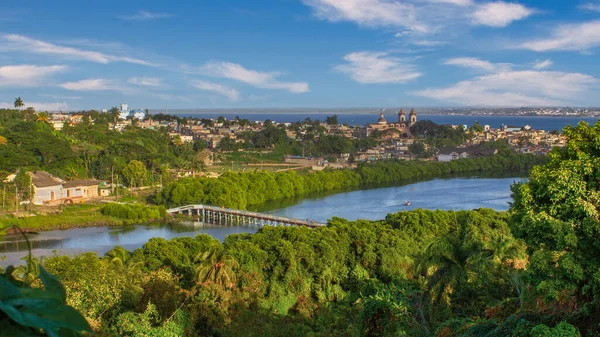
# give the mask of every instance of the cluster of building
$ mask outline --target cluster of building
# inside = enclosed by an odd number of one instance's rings
[[[121,104],[119,114],[120,122],[114,127],[119,130],[130,124],[133,119],[139,127],[152,129],[167,128],[172,139],[184,143],[191,143],[201,140],[207,143],[208,147],[213,149],[217,148],[222,140],[226,138],[237,143],[243,143],[247,132],[261,132],[266,126],[265,122],[259,121],[248,123],[241,123],[237,120],[221,122],[213,119],[211,127],[198,120],[190,120],[185,124],[179,124],[176,120],[168,121],[157,121],[146,118],[146,112],[141,109],[130,109],[127,104]],[[410,128],[417,123],[417,113],[413,108],[407,115],[402,108],[397,114],[397,120],[393,121],[386,120],[384,113],[380,113],[379,118],[375,123],[369,123],[363,126],[331,125],[322,122],[319,126],[324,127],[327,133],[334,134],[350,138],[359,138],[377,134],[381,142],[375,147],[359,153],[352,157],[352,161],[370,161],[393,158],[410,160],[416,157],[410,153],[409,148],[415,141],[411,136]],[[484,142],[504,139],[519,152],[528,153],[544,154],[550,151],[553,147],[565,145],[565,139],[560,134],[548,133],[543,130],[534,130],[527,126],[503,126],[497,130],[485,124],[484,131],[473,135],[462,147],[451,149],[440,149],[432,160],[446,160],[494,154],[489,151],[469,150]],[[75,124],[80,121],[82,116],[76,115],[53,114],[51,122],[58,130],[65,121]],[[303,124],[299,130],[285,129],[288,137],[300,140],[311,125]],[[338,154],[338,163],[351,161],[349,154]],[[468,126],[458,125],[451,125],[456,128]],[[289,128],[292,123],[282,123]]]

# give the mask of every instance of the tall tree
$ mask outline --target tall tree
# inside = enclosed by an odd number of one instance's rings
[[[145,165],[141,162],[137,160],[132,160],[123,170],[123,174],[128,180],[131,188],[140,187],[147,172]]]
[[[14,107],[20,110],[21,110],[21,108],[25,105],[21,97],[17,97],[15,100],[14,105]]]
[[[226,254],[222,247],[212,247],[212,248],[198,255],[195,260],[198,264],[196,268],[197,277],[196,279],[198,284],[207,283],[213,283],[228,288],[235,288],[237,279],[235,272],[239,265],[237,261],[233,256]]]
[[[574,297],[582,303],[593,304],[594,310],[599,310],[598,298],[600,298],[600,247],[598,239],[600,232],[600,123],[591,126],[581,121],[576,127],[567,126],[562,133],[568,138],[565,148],[561,150],[556,148],[549,154],[550,160],[545,166],[536,166],[531,172],[527,183],[513,186],[514,202],[511,206],[511,229],[515,237],[522,239],[526,242],[531,262],[525,273],[524,277],[534,288],[537,294],[548,301],[556,301],[564,303],[565,298]]]

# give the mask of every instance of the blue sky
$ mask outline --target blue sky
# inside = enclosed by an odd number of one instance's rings
[[[0,107],[12,106],[15,97],[22,96],[27,105],[44,110],[101,109],[124,103],[143,108],[338,107],[485,106],[600,106],[600,63],[597,55],[600,48],[600,1],[558,0],[487,1],[483,0],[334,0],[102,1],[5,1],[0,2]]]

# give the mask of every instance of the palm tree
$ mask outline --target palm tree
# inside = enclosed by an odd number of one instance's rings
[[[116,107],[114,107],[109,110],[109,114],[110,114],[113,120],[113,131],[116,127],[116,125],[118,120],[120,116],[120,112],[118,108]]]
[[[434,241],[427,247],[422,261],[419,265],[428,277],[427,290],[435,302],[439,302],[444,297],[476,280],[479,274],[484,273],[493,266],[493,252],[486,248],[483,241],[473,236],[473,233],[468,226],[463,225],[458,228],[456,232],[447,234]]]
[[[196,280],[198,284],[213,283],[226,288],[235,288],[237,279],[236,276],[235,271],[239,266],[239,264],[233,256],[226,254],[222,247],[214,247],[202,253],[201,253],[196,256],[195,261],[199,264],[196,268],[197,277]]]
[[[15,100],[14,105],[14,107],[20,110],[21,110],[21,108],[25,105],[21,97],[17,97]]]
[[[105,256],[109,261],[112,264],[118,267],[122,267],[126,265],[127,261],[128,263],[130,259],[130,254],[128,250],[127,250],[121,246],[116,246],[105,254]]]
[[[36,121],[39,122],[43,122],[48,123],[49,121],[49,116],[48,114],[44,112],[41,112],[37,114]]]

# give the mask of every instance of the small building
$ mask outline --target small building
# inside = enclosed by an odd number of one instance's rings
[[[43,171],[28,172],[31,177],[33,188],[33,203],[37,205],[41,205],[58,200],[62,199],[64,181],[58,178],[53,176],[50,173]]]
[[[58,203],[73,203],[80,200],[84,200],[90,198],[94,198],[99,196],[99,187],[100,181],[96,180],[79,180],[65,181],[50,174],[44,171],[36,171],[27,173],[31,176],[33,191],[33,204],[40,205]]]
[[[469,158],[490,156],[495,154],[498,152],[497,149],[489,149],[474,147],[469,148],[448,148],[439,150],[437,157],[438,162],[448,162],[454,160],[465,158]]]
[[[99,196],[99,187],[100,181],[94,180],[71,180],[73,181],[68,181],[63,184],[64,193],[63,194],[63,199],[79,199],[94,198]]]

